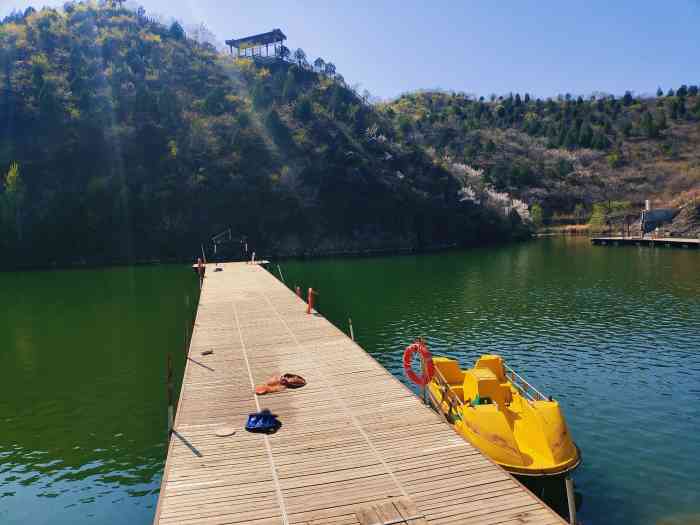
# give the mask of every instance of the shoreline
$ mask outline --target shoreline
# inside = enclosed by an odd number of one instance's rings
[[[569,224],[565,225],[544,226],[535,233],[538,237],[563,235],[564,236],[590,236],[595,233],[591,230],[588,224]]]
[[[256,258],[261,260],[265,259],[278,261],[289,260],[307,260],[338,257],[343,258],[357,258],[381,256],[398,256],[444,252],[462,249],[480,248],[522,242],[535,239],[538,235],[534,234],[531,238],[494,240],[496,241],[461,245],[457,243],[436,244],[420,248],[415,247],[405,248],[390,247],[361,250],[340,250],[308,251],[301,253],[281,253],[273,251],[260,253]],[[181,257],[149,258],[129,260],[118,259],[96,260],[90,260],[83,258],[73,261],[7,266],[0,266],[0,272],[97,269],[136,266],[152,266],[166,264],[191,264],[196,261],[196,257]],[[236,262],[245,260],[239,257],[224,257],[220,262]],[[212,259],[207,259],[208,263],[217,262]]]

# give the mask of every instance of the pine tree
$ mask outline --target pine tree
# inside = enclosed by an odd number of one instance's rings
[[[675,97],[668,100],[667,106],[670,118],[673,120],[677,120],[679,116],[679,106],[678,101]]]
[[[593,138],[593,131],[589,123],[585,122],[581,127],[578,138],[578,143],[581,147],[586,148],[591,147]]]
[[[694,105],[692,109],[692,113],[696,116],[694,117],[700,118],[700,97],[697,97]]]
[[[642,116],[641,123],[641,127],[644,134],[649,138],[656,138],[658,135],[658,130],[652,116],[649,112],[645,112]]]
[[[621,121],[619,125],[621,131],[624,137],[628,137],[631,135],[632,129],[633,126],[631,121],[627,118],[626,117],[621,120]]]
[[[666,115],[665,111],[661,110],[662,111],[657,111],[656,118],[656,126],[658,130],[663,130],[667,128],[668,127],[666,117]]]
[[[592,147],[599,150],[607,150],[610,146],[610,142],[605,134],[601,130],[597,130],[594,135],[592,142]]]
[[[632,94],[630,91],[626,91],[624,95],[622,100],[624,106],[629,106],[633,104],[634,103],[634,99]]]
[[[307,65],[307,61],[306,54],[301,48],[298,48],[294,53],[294,58],[300,68],[304,67]]]
[[[176,40],[180,40],[181,41],[185,39],[186,35],[184,30],[182,26],[179,22],[176,21],[171,24],[169,31],[170,36]]]
[[[336,76],[336,67],[333,63],[329,62],[327,62],[324,67],[324,72],[327,76],[332,77]]]
[[[578,134],[575,126],[572,126],[567,132],[564,141],[564,146],[569,149],[572,149],[576,147],[578,142]]]

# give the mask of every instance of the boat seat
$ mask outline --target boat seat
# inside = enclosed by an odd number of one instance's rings
[[[502,405],[508,405],[512,400],[512,393],[508,382],[501,382],[497,376],[488,368],[475,368],[465,372],[464,385],[464,398],[473,400],[477,399],[481,400],[488,399],[492,402]]]
[[[461,390],[463,383],[465,373],[461,370],[457,361],[456,360],[444,357],[433,357],[433,363],[440,372],[447,382],[448,384],[458,386]]]
[[[506,382],[505,372],[502,357],[495,355],[482,355],[477,361],[475,365],[475,369],[483,369],[490,370],[501,383]]]

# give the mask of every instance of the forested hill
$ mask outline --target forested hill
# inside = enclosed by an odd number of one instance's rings
[[[189,39],[179,24],[165,26],[149,18],[146,13],[88,3],[67,3],[63,10],[43,9],[10,16],[0,26],[0,165],[3,175],[0,187],[0,247],[3,263],[60,264],[83,260],[89,262],[195,256],[202,241],[231,226],[234,236],[246,235],[261,253],[320,253],[425,247],[456,242],[471,243],[489,238],[502,239],[521,229],[517,220],[459,200],[459,182],[418,144],[400,144],[390,119],[360,98],[331,67],[317,73],[298,52],[294,61],[273,61],[263,64],[224,56],[211,46]]]
[[[700,193],[700,98],[696,86],[683,86],[650,98],[599,96],[540,100],[519,94],[487,100],[441,92],[411,93],[389,103],[373,104],[350,88],[332,66],[317,58],[311,66],[301,49],[286,60],[235,60],[187,34],[178,23],[163,25],[143,12],[120,7],[121,2],[67,2],[63,9],[28,10],[0,22],[0,247],[2,266],[108,262],[193,257],[212,235],[230,227],[235,237],[246,235],[260,254],[313,254],[425,248],[456,243],[469,244],[525,236],[531,222],[560,218],[587,222],[604,201],[609,209],[630,208],[649,198],[666,205],[684,206],[685,231],[700,230],[700,206],[687,207]]]
[[[421,92],[405,95],[383,106],[383,112],[392,120],[401,140],[407,144],[416,144],[427,148],[435,159],[464,179],[476,195],[486,187],[515,196],[544,211],[545,218],[568,215],[571,220],[586,221],[597,203],[616,200],[633,209],[648,198],[660,205],[682,206],[700,197],[700,98],[697,85],[683,86],[648,97],[638,97],[629,92],[621,97],[601,94],[585,98],[566,96],[544,100],[518,94],[487,99],[446,92]]]

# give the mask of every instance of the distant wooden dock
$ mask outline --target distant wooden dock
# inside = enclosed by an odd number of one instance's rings
[[[634,237],[595,237],[590,240],[595,245],[622,246],[637,246],[660,247],[672,247],[692,249],[696,249],[700,248],[700,239],[667,237],[668,238]]]
[[[320,315],[306,315],[304,302],[258,264],[231,263],[214,273],[211,263],[202,290],[154,522],[158,524],[348,525],[433,524],[560,524],[565,522],[516,480],[456,434],[449,425],[341,331]],[[304,388],[258,397],[253,394],[254,385],[263,382],[268,376],[288,372],[301,374],[309,382]],[[243,430],[248,414],[263,408],[269,408],[282,421],[282,428],[274,435],[251,434]],[[216,431],[228,426],[237,432],[230,437],[218,437]]]

